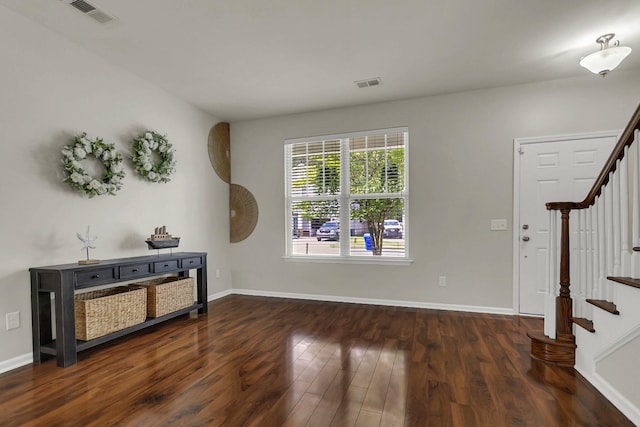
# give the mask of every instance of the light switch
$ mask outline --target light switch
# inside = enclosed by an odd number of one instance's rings
[[[492,219],[490,223],[490,230],[495,231],[502,231],[507,230],[507,220],[505,219]]]

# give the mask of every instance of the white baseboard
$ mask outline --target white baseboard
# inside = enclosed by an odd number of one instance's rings
[[[575,369],[588,381],[617,408],[636,425],[640,425],[640,409],[622,395],[609,383],[596,373],[587,372],[581,369],[576,364]]]
[[[234,288],[230,290],[232,294],[256,296],[310,300],[333,302],[353,303],[362,304],[416,308],[420,308],[441,310],[471,312],[482,313],[508,315],[514,315],[513,309],[507,308],[476,306],[445,304],[409,301],[401,300],[389,300],[366,298],[325,295],[264,291]]]
[[[20,356],[15,357],[11,359],[0,361],[0,374],[23,366],[33,363],[33,357],[32,353],[28,353]]]
[[[232,289],[228,289],[214,294],[208,295],[207,300],[209,302],[213,301],[218,299],[232,294],[233,292],[233,290]]]

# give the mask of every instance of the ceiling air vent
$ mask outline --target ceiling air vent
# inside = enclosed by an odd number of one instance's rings
[[[357,88],[363,88],[381,85],[381,78],[377,77],[376,78],[372,78],[364,80],[356,81],[355,80],[355,84],[359,87]]]
[[[81,12],[90,17],[96,21],[103,24],[113,21],[116,18],[97,8],[88,2],[84,0],[61,0],[69,4]]]

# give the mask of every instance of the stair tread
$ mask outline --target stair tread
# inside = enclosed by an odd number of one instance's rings
[[[604,300],[590,299],[586,299],[587,302],[608,312],[615,315],[619,315],[620,314],[615,304],[612,302]]]
[[[595,330],[593,326],[593,322],[591,320],[584,318],[573,317],[571,318],[572,322],[590,332],[595,332]]]
[[[640,288],[640,279],[637,279],[629,277],[618,277],[608,276],[607,279],[610,280],[636,288]]]

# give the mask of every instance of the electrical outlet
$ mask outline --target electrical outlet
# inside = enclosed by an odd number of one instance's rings
[[[216,269],[215,272],[215,278],[219,279],[221,276],[221,274],[220,269]]]
[[[13,312],[11,313],[7,313],[6,316],[6,329],[9,330],[16,329],[20,327],[20,313],[18,312]]]
[[[446,281],[446,276],[441,276],[439,277],[438,286],[442,287],[446,287],[447,286]]]

